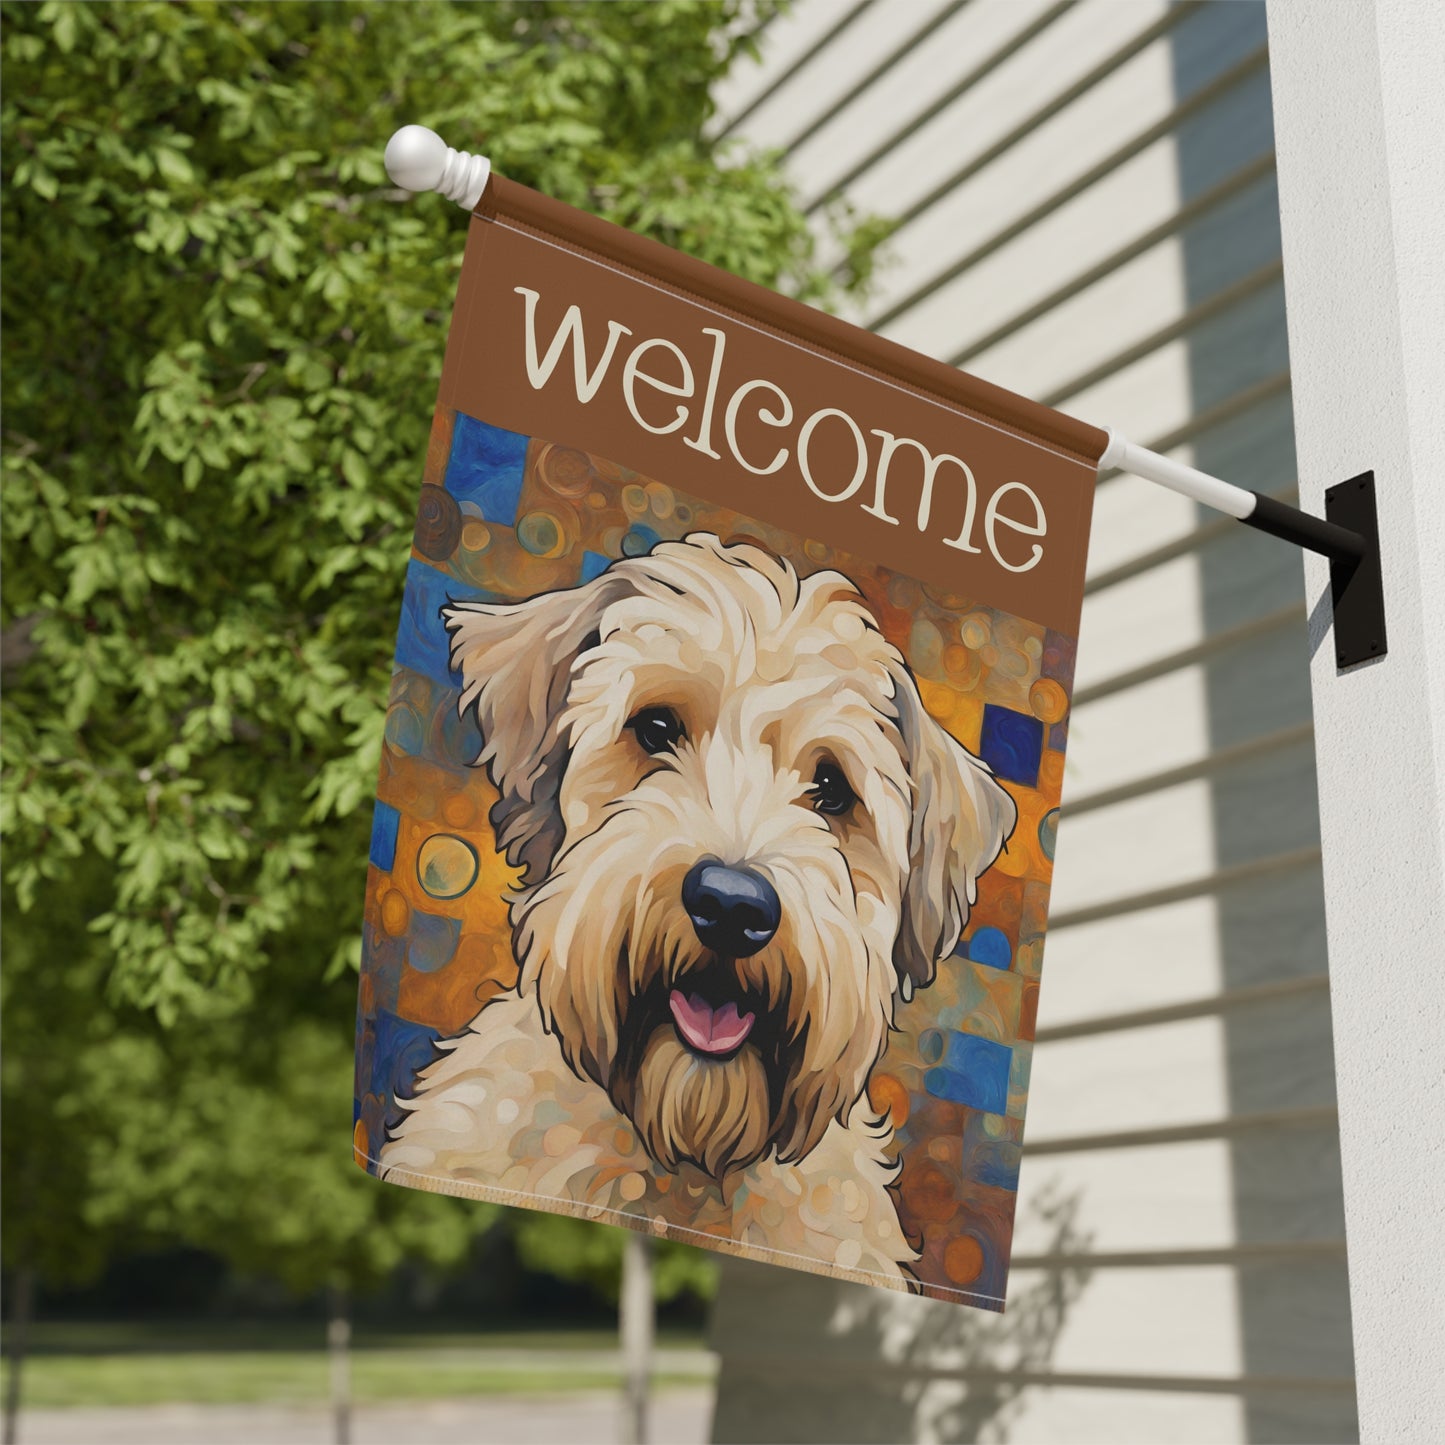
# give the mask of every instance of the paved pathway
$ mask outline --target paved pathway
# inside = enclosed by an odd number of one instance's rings
[[[352,1445],[607,1445],[619,1439],[620,1406],[617,1392],[582,1392],[549,1396],[494,1396],[465,1400],[359,1406],[353,1420]],[[22,1411],[18,1445],[331,1445],[330,1415],[321,1407],[167,1405],[150,1407],[84,1408]],[[660,1390],[653,1401],[651,1428],[652,1445],[702,1445],[708,1439],[712,1404],[711,1389],[682,1388]]]

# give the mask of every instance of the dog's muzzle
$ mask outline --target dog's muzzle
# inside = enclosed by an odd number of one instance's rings
[[[684,1042],[697,1054],[713,1058],[726,1057],[737,1051],[751,1033],[758,1014],[736,990],[736,982],[725,962],[757,954],[774,937],[781,921],[781,904],[775,889],[761,874],[751,869],[726,866],[713,857],[694,864],[683,881],[682,900],[699,942],[723,964],[721,971],[716,963],[693,977],[691,992],[681,987],[672,989],[668,1001],[673,1022]]]

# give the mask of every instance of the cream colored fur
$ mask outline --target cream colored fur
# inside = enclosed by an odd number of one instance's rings
[[[866,1097],[853,1106],[846,1128],[833,1121],[816,1147],[795,1165],[765,1158],[716,1182],[688,1163],[673,1172],[655,1163],[642,1147],[636,1131],[595,1084],[578,1078],[563,1058],[556,1039],[544,1031],[536,1002],[511,993],[489,1004],[464,1034],[441,1045],[444,1055],[419,1078],[419,1092],[383,1154],[382,1176],[393,1180],[515,1204],[528,1203],[614,1223],[643,1221],[656,1232],[697,1243],[695,1236],[748,1255],[824,1265],[843,1276],[907,1287],[904,1266],[916,1257],[904,1237],[887,1187],[898,1171],[889,1158],[892,1129],[874,1121]]]

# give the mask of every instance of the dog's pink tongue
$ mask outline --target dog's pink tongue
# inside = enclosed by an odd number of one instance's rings
[[[754,1014],[750,1012],[740,1014],[737,1005],[731,1001],[715,1009],[697,994],[685,998],[679,989],[673,989],[668,1002],[677,1027],[687,1043],[700,1052],[715,1055],[726,1054],[739,1047],[749,1034],[755,1020]]]

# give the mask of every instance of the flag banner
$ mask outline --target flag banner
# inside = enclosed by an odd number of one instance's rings
[[[1092,500],[1104,433],[494,176],[471,220],[405,585],[370,854],[360,989],[354,1146],[361,1167],[398,1184],[615,1223],[753,1259],[1001,1311],[1004,1302]]]

